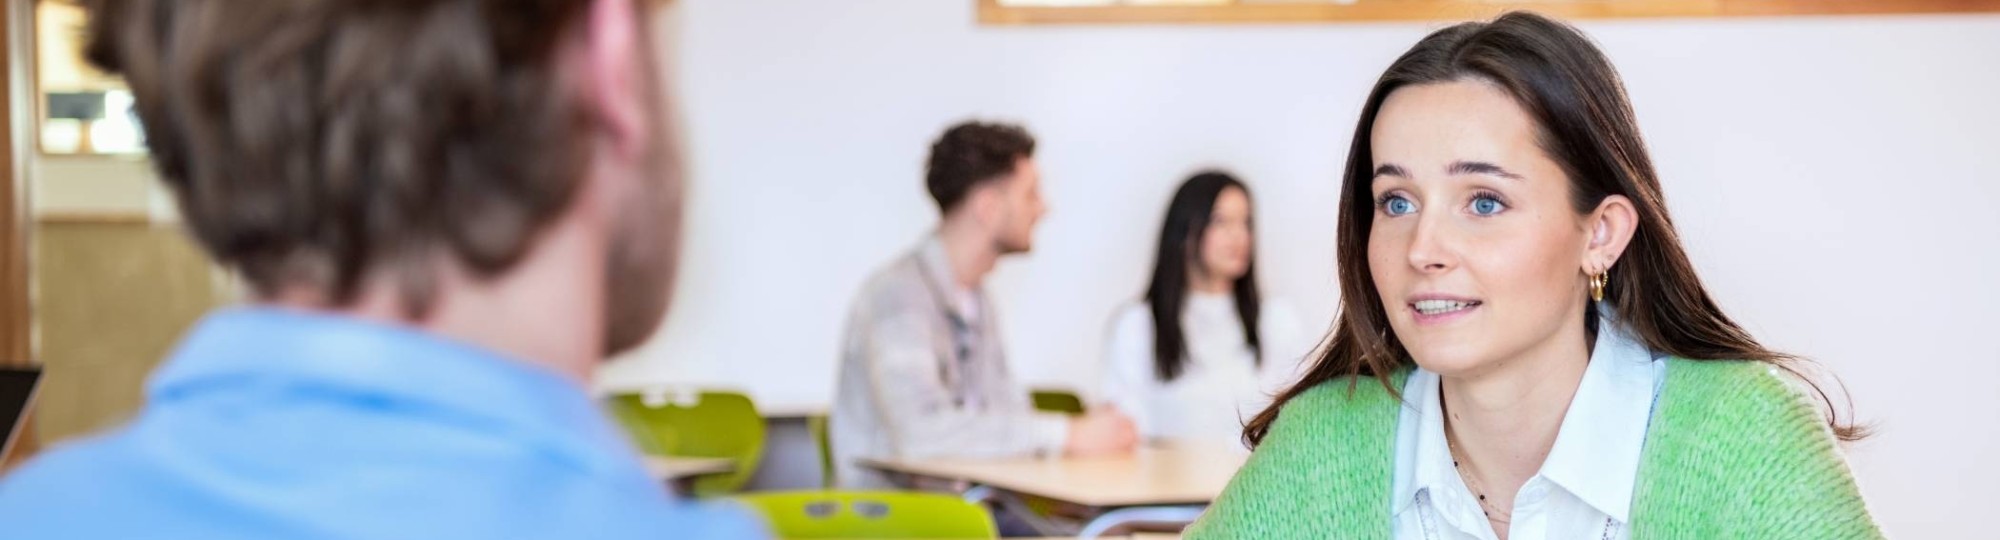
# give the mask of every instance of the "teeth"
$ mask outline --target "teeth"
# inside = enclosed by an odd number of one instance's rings
[[[1427,315],[1434,315],[1462,310],[1477,304],[1477,302],[1470,302],[1446,300],[1423,300],[1414,303],[1415,308],[1421,313]]]

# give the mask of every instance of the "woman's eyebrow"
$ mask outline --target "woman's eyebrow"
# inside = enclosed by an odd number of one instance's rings
[[[1523,179],[1523,177],[1495,164],[1476,161],[1459,161],[1451,163],[1446,172],[1451,175],[1472,174],[1488,175],[1517,180]]]

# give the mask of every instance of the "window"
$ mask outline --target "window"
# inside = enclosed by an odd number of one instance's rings
[[[97,70],[83,59],[87,14],[77,2],[63,0],[40,0],[35,3],[36,86],[38,97],[39,127],[37,135],[42,152],[52,154],[136,154],[144,152],[138,119],[133,112],[133,97],[121,80]]]

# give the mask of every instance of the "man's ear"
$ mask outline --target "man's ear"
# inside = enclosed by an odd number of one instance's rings
[[[648,46],[639,30],[639,14],[632,0],[593,0],[586,17],[587,28],[581,36],[581,91],[591,114],[595,116],[615,156],[636,161],[642,158],[650,144],[650,128],[646,81],[640,79],[653,73],[639,64],[644,57],[640,48]]]
[[[999,222],[1005,201],[1000,189],[996,189],[996,182],[982,182],[971,186],[964,198],[962,210],[975,222],[984,227],[993,227]]]

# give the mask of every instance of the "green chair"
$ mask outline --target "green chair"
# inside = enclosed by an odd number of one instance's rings
[[[834,459],[831,452],[828,418],[826,414],[814,414],[807,417],[809,431],[818,448],[820,465],[822,469],[822,488],[831,489],[835,486],[836,479],[834,467]]]
[[[749,398],[742,393],[703,391],[697,394],[694,401],[684,403],[669,399],[648,399],[644,393],[615,394],[608,401],[609,408],[647,454],[663,456],[727,458],[735,461],[731,473],[697,477],[689,484],[692,496],[707,497],[738,491],[753,475],[761,458],[766,430],[764,421]]]
[[[1083,414],[1085,409],[1078,395],[1071,391],[1045,388],[1031,390],[1031,400],[1038,411],[1075,415]],[[1028,498],[1024,502],[1028,510],[1044,516],[1052,514],[1056,506],[1053,502],[1038,498]]]
[[[1042,411],[1075,415],[1083,413],[1085,409],[1081,400],[1075,393],[1063,390],[1045,389],[1036,389],[1031,392],[1032,400],[1036,409]]]
[[[993,539],[998,534],[992,517],[984,507],[955,496],[930,493],[873,491],[791,491],[741,495],[734,498],[764,514],[776,537],[790,539]]]

